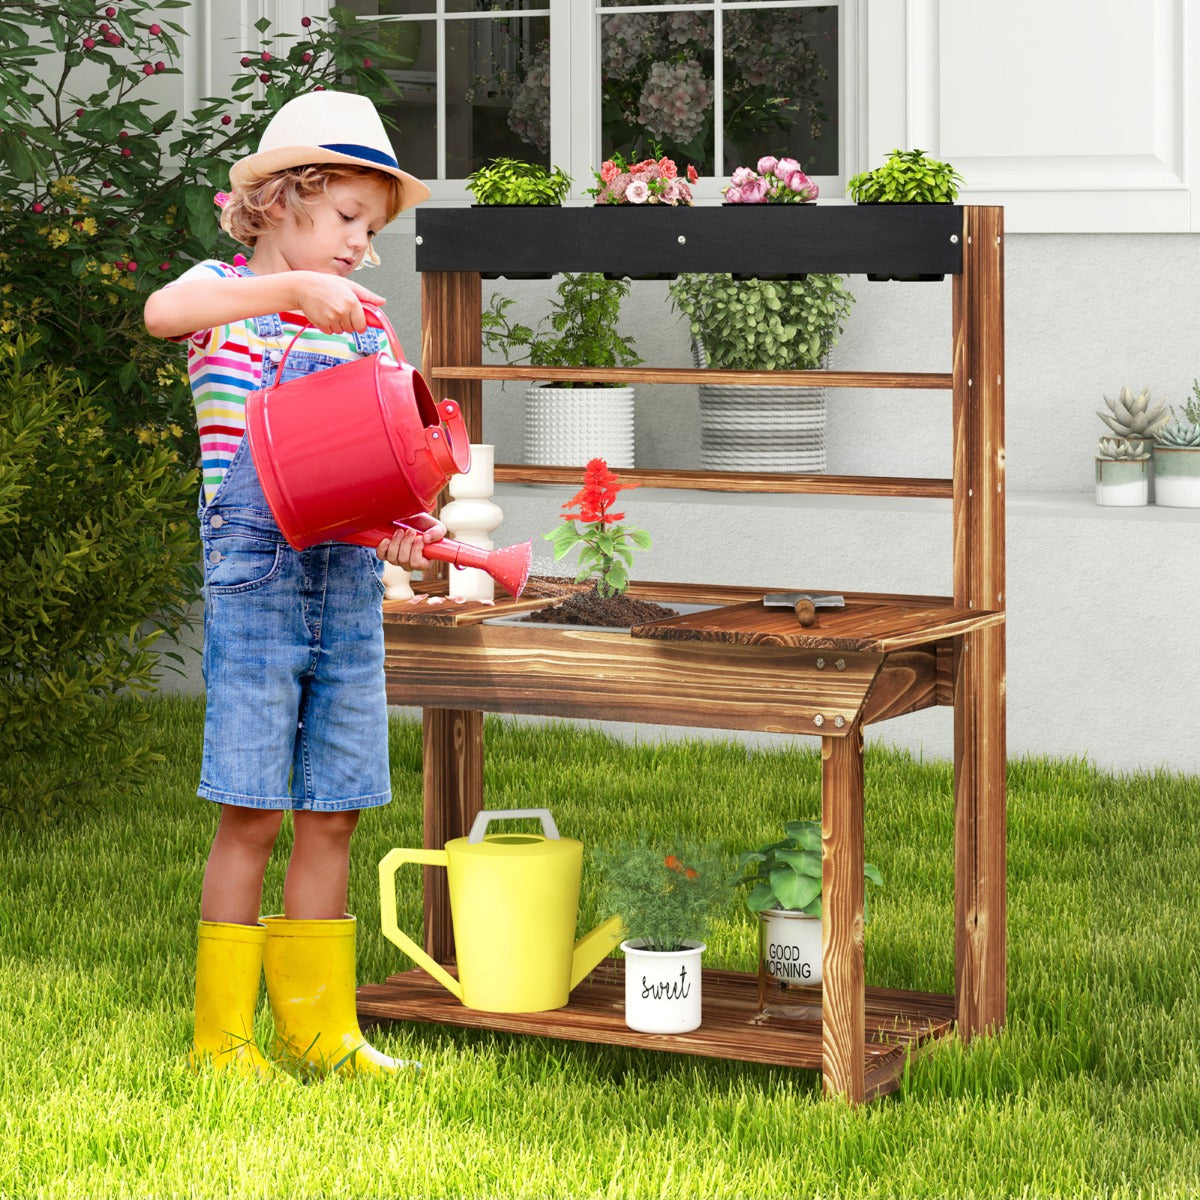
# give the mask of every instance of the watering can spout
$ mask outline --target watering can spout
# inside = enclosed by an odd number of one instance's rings
[[[625,933],[622,919],[618,916],[613,916],[575,942],[572,959],[572,967],[569,987],[572,991],[611,951],[619,945]]]

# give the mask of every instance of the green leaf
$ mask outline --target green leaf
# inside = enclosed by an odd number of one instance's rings
[[[807,875],[798,875],[789,868],[781,868],[771,872],[770,883],[781,906],[790,910],[800,910],[813,901],[821,893],[821,880]]]

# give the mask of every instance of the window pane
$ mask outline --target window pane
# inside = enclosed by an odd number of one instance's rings
[[[445,11],[449,13],[468,12],[508,12],[533,9],[549,10],[549,0],[445,0]]]
[[[406,69],[388,71],[389,78],[396,84],[399,94],[380,105],[400,166],[425,180],[436,178],[437,168],[436,22],[424,21],[382,21],[370,35],[412,62]]]
[[[838,10],[832,5],[818,8],[733,10],[724,12],[724,169],[727,174],[739,165],[753,166],[763,154],[795,157],[809,175],[837,175],[839,171],[838,138]]]
[[[447,112],[446,169],[448,178],[463,178],[495,156],[509,156],[549,166],[550,103],[549,86],[549,17],[446,21]]]
[[[702,174],[712,174],[714,161],[713,52],[713,12],[676,11],[667,13],[602,13],[600,46],[602,87],[601,148],[604,158],[618,150],[628,158],[642,158],[657,145],[681,167],[689,162]]]
[[[436,0],[340,0],[339,6],[347,9],[361,17],[419,14],[434,13],[436,6]]]

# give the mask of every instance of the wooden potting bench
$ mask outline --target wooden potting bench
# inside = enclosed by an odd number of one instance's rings
[[[716,604],[712,610],[640,626],[630,634],[483,622],[521,605],[388,604],[386,618],[388,697],[424,709],[424,839],[431,848],[465,834],[483,802],[483,715],[484,711],[819,735],[823,848],[823,986],[762,1010],[755,976],[705,970],[704,1023],[693,1034],[640,1035],[624,1027],[619,973],[610,959],[574,992],[566,1009],[505,1016],[468,1010],[419,970],[358,990],[362,1018],[428,1021],[820,1069],[826,1091],[858,1102],[895,1088],[913,1045],[956,1029],[964,1040],[1004,1025],[1006,1004],[1006,912],[1003,231],[1000,208],[942,205],[739,209],[446,209],[417,214],[417,268],[422,274],[423,369],[437,393],[459,400],[474,441],[481,437],[482,379],[821,384],[827,387],[940,389],[951,393],[952,478],[716,473],[686,470],[628,470],[622,478],[646,486],[726,491],[948,498],[952,509],[953,597],[847,594],[845,610],[821,610],[817,627],[803,629],[790,611],[762,607],[766,590],[823,589],[821,579],[785,579],[770,588],[644,583],[633,590],[646,598]],[[566,270],[661,278],[684,272],[731,271],[747,276],[822,271],[900,279],[953,276],[950,372],[766,372],[648,368],[593,370],[480,366],[481,277],[547,275]],[[863,941],[863,726],[935,705],[954,708],[955,994],[951,997],[865,987]],[[425,945],[432,957],[452,965],[453,941],[444,871],[424,868]],[[500,482],[578,485],[579,468],[502,465],[495,470]]]

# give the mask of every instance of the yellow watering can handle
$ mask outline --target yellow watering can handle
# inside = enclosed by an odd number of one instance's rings
[[[461,984],[404,933],[398,928],[395,878],[396,872],[401,865],[411,863],[446,867],[448,859],[446,850],[397,848],[388,852],[380,862],[379,867],[382,933],[461,1001],[463,997]]]

